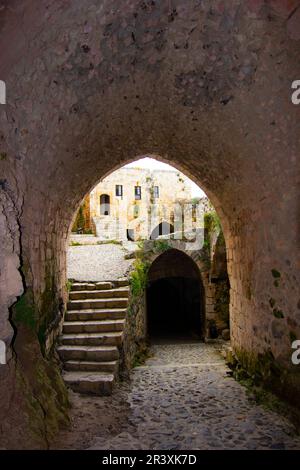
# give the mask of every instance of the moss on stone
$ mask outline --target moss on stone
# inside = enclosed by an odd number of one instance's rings
[[[272,309],[274,307],[276,302],[275,299],[271,298],[269,299],[269,303]]]
[[[281,275],[279,271],[273,268],[271,271],[273,278],[278,279],[282,276]]]
[[[276,361],[270,350],[263,353],[257,354],[243,350],[236,350],[232,353],[227,355],[227,362],[229,366],[233,371],[233,376],[238,380],[247,380],[252,387],[260,386],[273,393],[293,407],[293,413],[295,420],[295,424],[300,427],[300,409],[299,405],[300,387],[300,370],[294,366],[288,368]]]
[[[147,286],[148,272],[150,265],[149,263],[144,261],[141,259],[136,259],[134,263],[134,268],[130,275],[130,279],[129,279],[132,297],[136,298],[143,294]]]
[[[51,270],[49,264],[46,268],[45,283],[45,288],[40,297],[37,303],[38,305],[37,309],[39,313],[38,326],[37,330],[39,341],[43,349],[46,339],[46,333],[49,326],[53,321],[56,315],[59,310],[59,300],[57,296],[57,291],[54,277]]]
[[[37,435],[48,445],[49,441],[54,438],[61,426],[65,426],[69,425],[68,410],[70,406],[68,398],[68,393],[62,378],[58,367],[54,359],[46,360],[42,356],[39,344],[35,333],[26,326],[20,326],[16,339],[15,348],[19,361],[19,378],[18,385],[22,395],[25,397],[29,426],[33,434]]]
[[[132,368],[138,367],[144,364],[147,359],[151,357],[150,349],[149,349],[148,345],[144,342],[143,343],[138,345],[134,356],[132,360]]]
[[[282,318],[280,319],[284,318],[284,314],[283,313],[280,309],[274,308],[273,311],[273,315],[277,318]]]
[[[27,290],[18,300],[13,307],[13,318],[12,316],[13,321],[16,325],[23,324],[30,328],[30,329],[35,330],[37,325],[37,317],[35,307],[33,301],[33,297],[31,292]]]

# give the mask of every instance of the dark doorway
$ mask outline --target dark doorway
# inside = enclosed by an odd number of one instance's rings
[[[106,194],[102,194],[100,197],[100,214],[103,215],[110,215],[110,196]]]
[[[172,225],[167,222],[161,222],[152,232],[150,238],[152,240],[154,240],[158,238],[159,236],[164,235],[169,235],[172,233],[174,233],[174,229],[173,225]]]
[[[204,290],[200,273],[197,266],[189,256],[179,250],[171,249],[158,257],[152,265],[149,271],[149,282],[147,290],[147,320],[148,334],[151,339],[203,339],[205,328],[205,315]]]
[[[127,229],[127,240],[130,241],[135,241],[134,233],[134,229]]]

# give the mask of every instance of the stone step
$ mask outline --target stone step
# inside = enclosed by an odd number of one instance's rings
[[[127,286],[127,287],[129,286],[129,282],[127,278],[123,278],[113,281],[112,282],[115,288],[116,287],[123,287]]]
[[[105,299],[99,299],[73,300],[69,301],[67,305],[67,310],[73,310],[84,309],[82,310],[91,309],[99,309],[126,308],[128,304],[128,298],[109,298]]]
[[[69,295],[69,299],[72,300],[78,300],[95,299],[112,298],[110,299],[119,298],[124,298],[128,297],[129,293],[129,289],[125,287],[120,288],[105,290],[97,290],[75,291],[71,291]]]
[[[69,334],[63,334],[61,337],[61,341],[63,345],[67,345],[96,346],[104,345],[117,346],[121,346],[123,338],[123,332],[108,332],[106,333],[91,333]]]
[[[117,374],[118,370],[118,361],[107,361],[103,362],[93,361],[85,361],[72,360],[64,362],[64,369],[68,371],[91,371],[109,373]]]
[[[69,372],[64,372],[63,377],[66,385],[70,387],[74,392],[88,394],[100,395],[104,396],[111,395],[114,382],[114,375],[97,372],[67,371]]]
[[[75,360],[82,361],[95,361],[99,362],[114,361],[119,359],[119,352],[117,347],[113,346],[89,346],[67,345],[63,345],[56,348],[63,362]]]
[[[123,331],[124,327],[125,320],[101,320],[97,321],[68,321],[64,322],[63,329],[63,333],[67,334],[70,333],[93,333],[110,332]]]
[[[71,292],[75,291],[96,290],[103,290],[129,286],[129,282],[127,278],[121,278],[117,280],[108,281],[94,282],[74,282],[71,286]]]
[[[106,281],[105,282],[89,283],[73,283],[71,286],[71,292],[83,291],[92,290],[103,290],[112,289],[114,285],[110,282]]]
[[[66,311],[65,322],[72,321],[84,321],[105,320],[109,320],[124,319],[126,315],[126,309],[119,309],[111,309],[93,310],[95,309],[80,310]]]

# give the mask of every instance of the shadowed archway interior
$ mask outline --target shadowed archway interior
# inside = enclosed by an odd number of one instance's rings
[[[147,293],[147,330],[148,334],[151,339],[199,339],[203,338],[205,327],[205,294],[203,285],[198,267],[190,257],[184,253],[176,249],[169,249],[158,257],[153,263],[149,271]]]

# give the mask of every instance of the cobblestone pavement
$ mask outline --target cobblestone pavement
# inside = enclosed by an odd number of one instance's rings
[[[192,344],[154,345],[152,349],[153,357],[147,360],[145,365],[134,369],[131,387],[128,396],[130,407],[128,422],[118,435],[106,441],[95,439],[92,449],[130,449],[179,450],[216,449],[300,449],[300,437],[296,436],[293,425],[285,418],[256,404],[247,397],[246,389],[227,374],[228,369],[214,344],[194,343]]]
[[[74,279],[78,281],[93,281],[112,280],[124,277],[125,276],[133,261],[124,259],[125,251],[121,245],[111,244],[104,244],[100,245],[69,246],[67,253],[67,275],[69,279]]]

